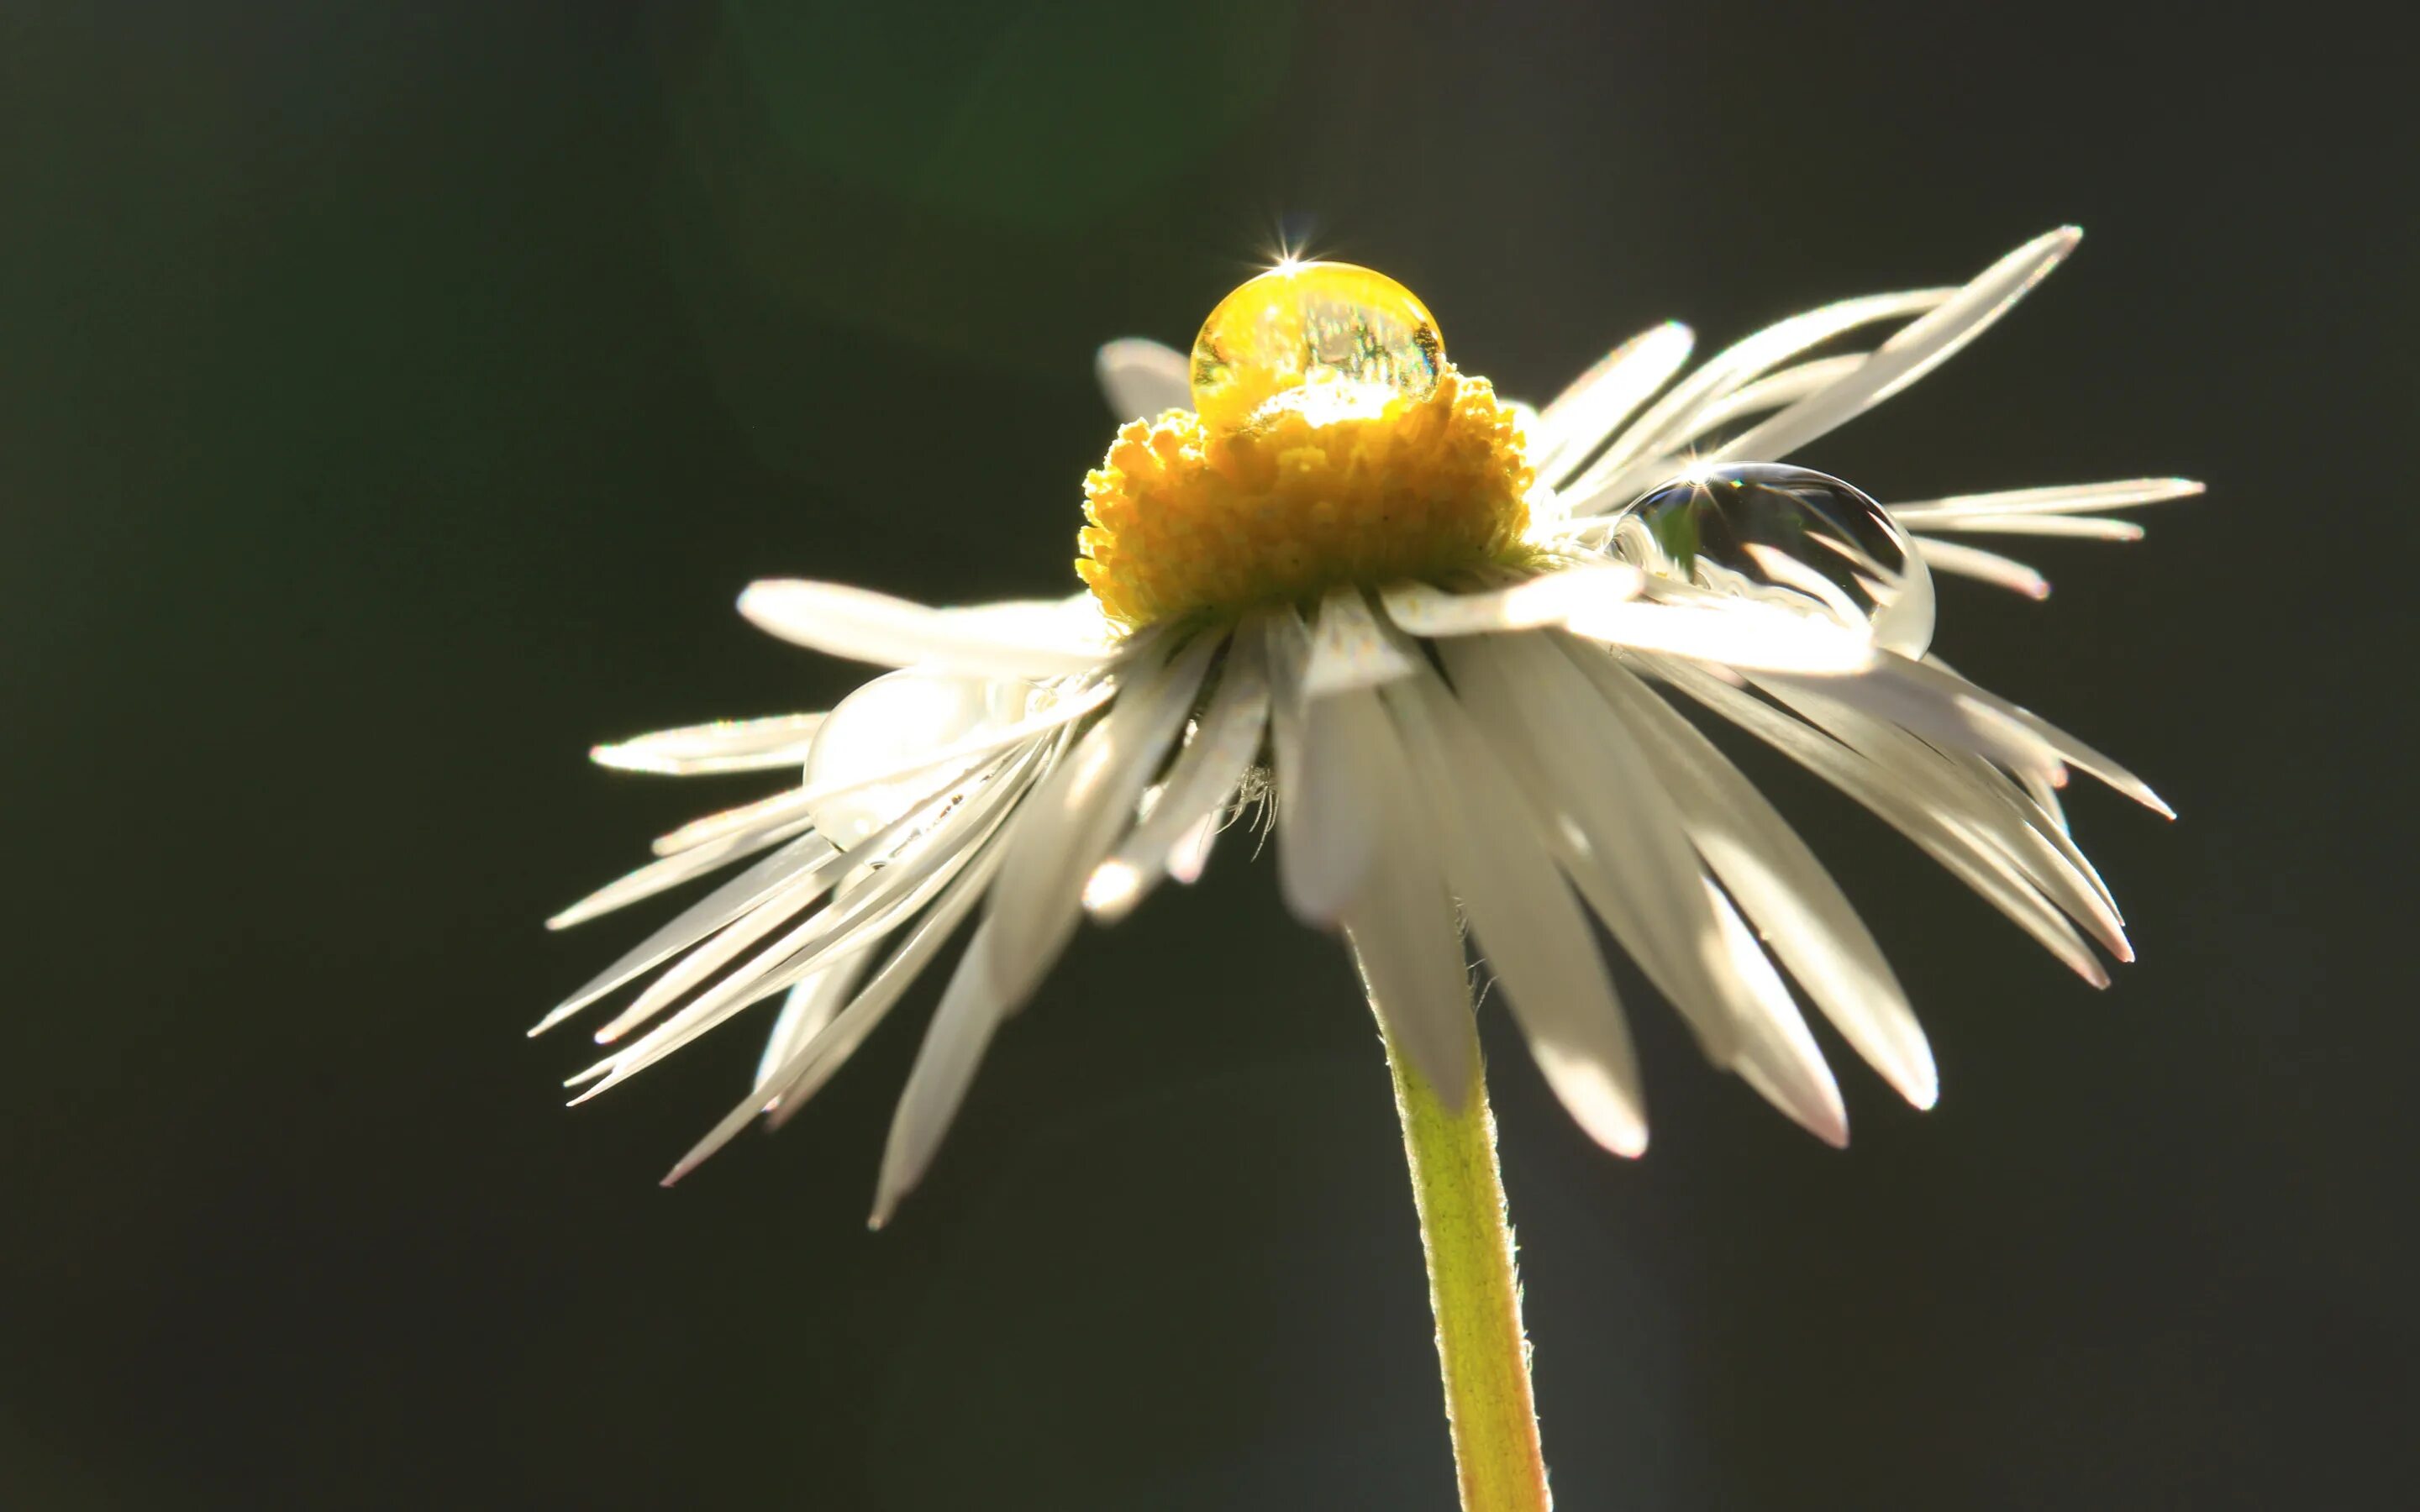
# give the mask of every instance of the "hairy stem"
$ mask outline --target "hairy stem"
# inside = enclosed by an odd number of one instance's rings
[[[1405,1058],[1390,1035],[1386,1043],[1420,1226],[1463,1512],[1544,1512],[1551,1506],[1532,1395],[1513,1254],[1497,1159],[1495,1127],[1479,1067],[1474,1023],[1471,1086],[1455,1109]]]

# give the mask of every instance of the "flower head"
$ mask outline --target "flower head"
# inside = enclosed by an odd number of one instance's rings
[[[821,652],[893,668],[826,713],[667,731],[596,750],[605,765],[677,774],[792,768],[798,783],[659,840],[659,858],[556,918],[566,925],[768,850],[562,1004],[542,1029],[653,972],[655,979],[597,1034],[619,1048],[579,1079],[595,1096],[760,1001],[783,996],[752,1089],[672,1174],[680,1176],[760,1113],[783,1121],[844,1064],[962,923],[977,920],[901,1097],[877,1188],[877,1223],[925,1170],[993,1033],[1032,992],[1085,916],[1113,920],[1164,879],[1193,880],[1225,827],[1254,799],[1274,803],[1280,886],[1297,917],[1345,934],[1390,1037],[1446,1098],[1473,1084],[1466,950],[1483,955],[1544,1074],[1582,1127],[1611,1150],[1639,1153],[1648,1128],[1634,1052],[1590,918],[1602,920],[1712,1057],[1825,1140],[1845,1140],[1846,1115],[1789,982],[1916,1105],[1936,1096],[1931,1053],[1888,964],[1819,860],[1683,709],[1741,726],[1869,807],[2092,982],[2107,980],[2093,948],[2132,958],[2114,900],[2069,834],[2058,791],[2078,768],[2165,812],[2141,781],[2074,736],[1960,677],[1932,655],[1934,569],[2043,593],[2031,568],[1947,537],[1980,532],[2132,537],[2134,526],[2090,513],[2198,491],[2169,478],[1881,505],[1850,485],[1777,460],[1915,380],[1984,329],[2073,247],[2065,230],[2025,245],[1964,286],[1852,300],[1781,322],[1681,378],[1690,333],[1662,325],[1624,344],[1532,418],[1450,365],[1434,318],[1407,290],[1370,270],[1299,263],[1245,285],[1214,312],[1190,357],[1132,340],[1103,348],[1102,378],[1125,424],[1087,485],[1078,598],[935,609],[830,583],[762,581],[739,604],[758,626]],[[1885,322],[1898,328],[1872,349],[1808,355]]]
[[[1176,406],[1122,427],[1101,468],[1089,474],[1078,571],[1112,622],[1130,628],[1194,614],[1234,615],[1260,606],[1311,602],[1331,587],[1436,579],[1528,559],[1531,469],[1518,414],[1483,379],[1466,378],[1444,363],[1442,341],[1425,309],[1400,285],[1370,270],[1329,263],[1293,263],[1254,279],[1229,296],[1206,321],[1190,363],[1190,389],[1201,411]]]

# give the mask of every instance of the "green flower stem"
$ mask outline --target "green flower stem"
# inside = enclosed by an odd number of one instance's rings
[[[1495,1128],[1479,1064],[1475,1022],[1471,1028],[1473,1083],[1458,1112],[1408,1063],[1390,1035],[1385,1038],[1423,1242],[1463,1512],[1544,1512],[1551,1506],[1534,1408],[1510,1228],[1497,1160]]]

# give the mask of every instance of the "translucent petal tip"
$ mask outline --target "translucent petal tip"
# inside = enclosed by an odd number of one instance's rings
[[[1918,1111],[1930,1111],[1937,1105],[1940,1093],[1937,1070],[1928,1048],[1924,1053],[1919,1069],[1914,1069],[1904,1077],[1892,1077],[1893,1084],[1908,1103]]]

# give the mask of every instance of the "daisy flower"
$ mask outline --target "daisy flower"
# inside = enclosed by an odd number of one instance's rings
[[[1649,1129],[1637,1061],[1592,918],[1687,1024],[1705,1054],[1823,1140],[1846,1142],[1842,1099],[1798,1007],[1802,996],[1906,1100],[1929,1107],[1937,1088],[1929,1045],[1888,964],[1818,858],[1697,721],[1734,723],[1870,809],[2090,982],[2132,954],[2114,899],[2070,834],[2058,794],[2077,769],[2166,814],[2144,782],[2065,730],[1962,678],[1932,654],[1935,571],[2042,594],[2035,571],[1969,542],[1980,532],[2132,539],[2140,529],[2102,512],[2197,492],[2184,480],[2147,479],[1880,504],[1848,483],[1780,460],[1921,378],[2000,316],[2075,246],[2071,228],[2034,239],[1964,285],[1846,301],[1778,323],[1686,373],[1690,332],[1668,323],[1629,340],[1537,411],[1450,363],[1435,319],[1402,285],[1360,267],[1289,260],[1232,292],[1210,315],[1189,354],[1133,339],[1102,348],[1100,377],[1125,424],[1084,485],[1076,598],[935,609],[830,582],[760,581],[738,603],[756,626],[806,648],[890,669],[827,712],[674,729],[597,748],[606,766],[676,775],[785,770],[790,786],[664,835],[655,860],[555,917],[560,928],[757,856],[554,1009],[541,1030],[651,977],[595,1034],[613,1050],[573,1082],[595,1097],[762,1001],[781,999],[752,1088],[666,1179],[677,1180],[760,1115],[785,1121],[846,1061],[962,926],[973,926],[901,1094],[876,1188],[877,1227],[927,1169],[989,1043],[1087,918],[1111,922],[1164,881],[1191,882],[1239,817],[1274,825],[1278,885],[1297,918],[1340,933],[1354,956],[1393,1065],[1428,1253],[1466,1505],[1544,1505],[1473,1016],[1470,960],[1481,959],[1556,1095],[1594,1141],[1636,1156]]]

